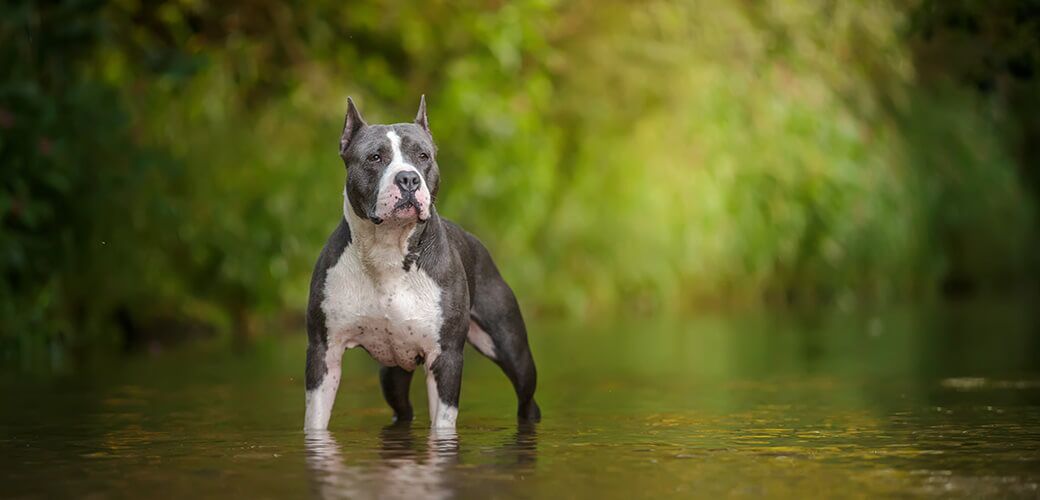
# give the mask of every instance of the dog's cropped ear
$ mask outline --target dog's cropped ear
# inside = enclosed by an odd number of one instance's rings
[[[428,133],[430,133],[427,116],[426,106],[425,95],[421,95],[419,107],[414,123],[424,129]]]
[[[345,118],[343,130],[341,135],[339,151],[341,155],[345,152],[348,145],[352,137],[366,124],[360,113],[354,103],[352,99],[348,96],[347,101],[348,106]]]

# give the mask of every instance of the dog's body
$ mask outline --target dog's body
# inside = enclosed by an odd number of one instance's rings
[[[499,365],[513,383],[519,401],[518,418],[537,422],[541,413],[533,398],[537,376],[527,341],[524,323],[515,296],[500,275],[486,248],[475,237],[438,215],[433,205],[439,185],[439,174],[423,99],[415,124],[367,125],[350,101],[339,150],[348,171],[342,218],[319,257],[312,277],[307,322],[309,344],[307,354],[305,428],[326,429],[339,385],[341,357],[345,349],[360,346],[384,366],[379,373],[384,395],[399,422],[413,417],[408,391],[414,368],[425,363],[431,426],[441,428],[455,427],[461,381],[462,351],[467,340]]]

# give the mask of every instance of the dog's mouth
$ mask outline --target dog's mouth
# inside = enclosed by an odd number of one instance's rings
[[[399,200],[395,204],[389,214],[389,219],[404,220],[408,220],[415,219],[422,223],[426,220],[423,216],[422,205],[416,198],[414,193],[407,193]],[[383,218],[376,216],[369,217],[377,225],[384,222]]]
[[[413,193],[409,193],[396,202],[392,212],[397,213],[402,211],[407,212],[412,212],[417,214],[421,208]]]
[[[388,222],[395,226],[426,222],[432,215],[433,204],[428,193],[424,190],[411,191],[403,189],[380,191],[372,204],[368,206],[366,211],[367,219],[377,225]]]

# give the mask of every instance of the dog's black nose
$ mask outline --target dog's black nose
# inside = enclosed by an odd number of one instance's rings
[[[402,191],[413,192],[417,190],[420,186],[421,182],[419,174],[415,171],[405,170],[396,174],[394,182]]]

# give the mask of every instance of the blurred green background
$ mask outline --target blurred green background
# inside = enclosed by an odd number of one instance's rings
[[[270,331],[300,331],[312,263],[341,213],[344,169],[336,153],[346,96],[353,95],[369,122],[407,122],[425,93],[443,174],[439,211],[484,239],[530,317],[591,318],[610,311],[659,316],[706,308],[857,307],[985,294],[1034,295],[1037,289],[1040,180],[1040,1],[890,0],[871,2],[533,0],[472,2],[69,1],[41,2],[12,0],[0,8],[0,353],[9,361],[69,349],[118,349],[217,333],[245,341]]]

